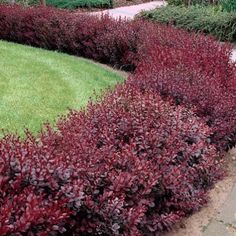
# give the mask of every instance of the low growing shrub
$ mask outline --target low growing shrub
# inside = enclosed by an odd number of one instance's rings
[[[224,11],[231,12],[236,12],[236,1],[234,0],[220,0],[220,4],[222,7]]]
[[[182,107],[176,107],[167,102],[162,101],[157,93],[143,93],[127,87],[120,87],[114,92],[109,94],[97,105],[89,105],[87,111],[71,112],[69,116],[58,123],[58,132],[53,131],[49,126],[36,140],[29,135],[27,139],[21,142],[17,137],[8,136],[0,141],[1,180],[0,185],[0,235],[20,234],[47,235],[63,234],[72,235],[143,235],[156,234],[164,230],[170,229],[173,224],[194,211],[198,210],[207,200],[206,191],[221,174],[220,165],[216,158],[217,154],[214,147],[208,143],[208,137],[211,133],[210,129],[188,110]]]
[[[189,7],[179,6],[167,6],[167,7],[146,12],[141,13],[142,18],[170,25],[190,31],[199,32],[212,35],[218,39],[224,41],[230,41],[232,42],[236,40],[236,24],[235,26],[236,18],[236,14],[234,13],[223,12],[217,7],[207,7],[193,6]]]
[[[208,46],[209,54],[202,57],[204,51],[201,50],[200,46],[190,50],[192,41],[181,41],[184,45],[172,48],[167,45],[151,44],[145,60],[140,64],[132,78],[130,78],[128,82],[144,91],[160,92],[163,97],[170,96],[175,99],[176,104],[183,104],[190,108],[194,108],[195,113],[204,120],[213,129],[214,133],[211,138],[211,142],[215,143],[218,146],[219,150],[226,149],[235,145],[236,139],[235,135],[236,129],[235,125],[236,123],[236,76],[235,63],[229,62],[230,47],[219,45],[218,49],[212,46],[208,40],[205,41],[205,46]],[[221,59],[226,63],[221,65]],[[204,43],[203,39],[198,42]],[[217,49],[217,54],[213,52]]]
[[[231,12],[236,11],[236,1],[234,0],[167,0],[167,1],[169,5],[180,6],[193,6],[197,5],[206,6],[213,5],[211,6],[216,6],[224,11]]]
[[[122,69],[134,69],[134,58],[137,52],[138,44],[142,42],[142,36],[146,30],[141,22],[132,22],[128,23],[120,20],[118,21],[113,20],[106,15],[100,18],[84,14],[75,14],[62,10],[50,8],[25,8],[18,6],[10,6],[0,5],[0,38],[6,40],[34,46],[52,50],[57,50],[68,53],[94,59],[103,63],[111,64]]]

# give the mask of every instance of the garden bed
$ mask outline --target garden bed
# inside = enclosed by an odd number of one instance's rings
[[[198,210],[207,203],[209,189],[224,176],[222,153],[236,143],[236,115],[235,64],[230,61],[231,46],[227,44],[222,44],[210,38],[169,27],[140,20],[132,21],[114,20],[107,16],[100,17],[85,15],[77,15],[55,9],[41,8],[23,8],[16,6],[0,6],[0,38],[6,40],[90,58],[132,72],[126,82],[98,98],[97,103],[90,102],[86,110],[72,112],[58,120],[56,131],[49,125],[35,137],[28,132],[27,137],[23,140],[11,134],[0,140],[0,161],[2,165],[0,184],[0,212],[0,234],[28,233],[45,235],[49,233],[67,235],[79,234],[94,235],[153,235],[169,230],[177,223]]]

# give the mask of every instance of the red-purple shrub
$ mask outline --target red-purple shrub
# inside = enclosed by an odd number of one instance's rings
[[[140,32],[144,30],[141,22],[132,22],[125,24],[123,20],[116,21],[105,15],[98,20],[98,17],[84,14],[80,14],[70,13],[66,11],[50,8],[23,8],[19,6],[12,6],[0,5],[0,38],[7,40],[30,45],[53,50],[57,50],[94,59],[101,62],[110,64],[127,69],[134,69],[133,58],[137,50],[137,43]]]
[[[115,92],[109,94],[97,105],[90,104],[86,111],[76,112],[71,112],[68,117],[59,121],[57,133],[49,128],[36,139],[29,136],[24,142],[16,138],[8,137],[0,141],[1,182],[0,187],[0,215],[1,222],[0,229],[1,235],[13,233],[31,233],[41,235],[65,233],[77,235],[152,235],[164,230],[170,229],[173,224],[194,211],[198,210],[206,201],[206,190],[221,175],[220,166],[216,159],[217,154],[213,146],[208,143],[208,138],[211,133],[210,129],[188,110],[180,106],[176,107],[164,101],[155,93],[141,93],[127,87],[118,87]]]
[[[190,51],[191,45],[191,40],[184,40],[185,46],[170,47],[167,45],[151,44],[150,48],[146,54],[146,59],[141,62],[134,75],[129,79],[128,83],[140,88],[141,90],[154,91],[160,92],[162,96],[173,96],[177,104],[183,104],[188,107],[193,108],[198,116],[202,117],[209,126],[213,128],[212,142],[216,143],[220,150],[226,148],[231,145],[235,145],[236,137],[236,70],[235,63],[231,62],[229,58],[231,48],[227,45],[221,45],[208,39],[206,40],[201,36],[194,36],[200,38],[200,42],[205,42],[205,47],[209,47],[209,53],[204,54],[205,49],[201,49],[201,47],[193,48]],[[214,49],[217,53],[213,53]]]
[[[96,105],[90,104],[86,111],[74,112],[58,122],[57,131],[53,131],[50,127],[37,138],[29,136],[23,140],[10,135],[0,140],[0,235],[22,234],[45,235],[67,234],[72,235],[155,235],[161,231],[169,229],[173,224],[192,212],[199,209],[206,201],[206,189],[221,176],[220,165],[216,160],[217,154],[214,146],[210,144],[210,138],[220,149],[228,144],[231,137],[234,142],[236,104],[235,65],[229,61],[230,51],[228,45],[221,45],[212,39],[168,27],[140,21],[115,21],[106,16],[100,18],[93,16],[76,14],[50,8],[24,8],[17,6],[0,6],[0,38],[7,40],[86,57],[123,68],[132,70],[137,66],[134,74],[127,81],[125,85],[118,86],[114,92],[110,92]],[[173,97],[178,106],[173,105],[169,97]],[[161,100],[159,93],[163,96],[165,101]],[[199,116],[194,116],[193,111]]]
[[[94,59],[101,62],[111,64],[124,69],[132,70],[138,65],[133,81],[136,86],[151,88],[165,94],[173,97],[184,104],[190,106],[196,106],[197,115],[206,119],[207,124],[213,127],[214,133],[212,140],[221,149],[235,144],[236,110],[236,100],[235,82],[236,73],[235,64],[231,63],[229,58],[231,50],[230,45],[220,44],[211,38],[186,32],[165,26],[142,21],[116,21],[106,16],[99,18],[91,15],[70,13],[65,11],[49,8],[23,8],[19,6],[10,6],[0,5],[0,38],[12,41],[65,52]]]
[[[67,11],[50,8],[24,8],[20,6],[12,6],[0,5],[0,39],[21,43],[53,50],[63,51],[72,54],[94,59],[98,61],[126,69],[134,69],[137,63],[146,58],[146,54],[152,46],[159,45],[174,49],[182,49],[189,50],[193,57],[197,59],[202,58],[203,66],[218,69],[229,67],[229,57],[225,53],[223,58],[222,53],[218,51],[220,45],[215,41],[207,37],[198,36],[194,34],[190,34],[182,30],[177,30],[173,28],[140,20],[133,21],[115,20],[106,15],[100,17],[84,14],[71,13]],[[208,59],[214,58],[214,62]]]

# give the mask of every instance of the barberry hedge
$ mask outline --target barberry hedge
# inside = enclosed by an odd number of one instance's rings
[[[158,43],[158,38],[149,42],[149,46],[147,48],[146,59],[142,61],[128,82],[135,86],[147,91],[153,91],[161,93],[162,97],[166,97],[170,96],[175,99],[176,104],[183,104],[187,107],[194,110],[196,114],[200,117],[213,129],[213,133],[211,137],[211,142],[215,144],[219,150],[226,150],[235,145],[236,138],[235,134],[236,116],[236,70],[235,63],[231,62],[230,57],[231,50],[226,46],[218,45],[218,48],[207,38],[200,36],[197,38],[189,40],[189,35],[181,33],[181,40],[173,47],[169,47],[170,42]],[[170,35],[172,41],[175,36],[177,40],[179,35],[173,31]],[[204,48],[205,47],[209,48],[207,54]],[[199,40],[198,44],[195,40]]]
[[[217,153],[235,142],[236,110],[235,64],[230,61],[230,45],[220,44],[213,39],[164,26],[142,21],[115,21],[106,16],[100,18],[93,16],[73,14],[59,10],[47,8],[27,8],[0,5],[0,39],[16,42],[86,57],[134,72],[123,85],[117,85],[114,91],[107,92],[96,104],[90,103],[85,111],[71,111],[69,116],[59,119],[56,130],[49,126],[36,137],[29,134],[23,140],[14,135],[9,135],[0,140],[0,235],[7,235],[144,235],[156,235],[164,230],[168,230],[184,217],[199,209],[207,200],[207,190],[222,176],[221,163]]]
[[[155,93],[143,93],[138,90],[122,86],[109,94],[97,105],[89,104],[87,111],[71,112],[68,117],[59,121],[56,132],[49,128],[36,140],[29,135],[27,139],[22,141],[15,137],[9,136],[0,141],[0,162],[1,166],[0,199],[0,235],[7,235],[18,233],[26,233],[36,235],[54,235],[54,233],[97,235],[148,235],[169,229],[183,217],[199,209],[207,200],[206,191],[221,174],[220,166],[214,146],[209,144],[208,139],[211,131],[202,121],[186,108],[173,106],[169,102],[165,102]]]

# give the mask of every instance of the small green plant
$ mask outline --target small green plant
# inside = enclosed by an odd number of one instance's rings
[[[204,5],[217,4],[218,2],[218,0],[167,0],[168,4],[178,6],[183,5],[187,6],[196,5]]]
[[[206,34],[210,34],[214,36],[218,39],[224,41],[230,41],[232,42],[236,40],[236,14],[231,12],[222,11],[221,7],[220,5],[212,6],[191,6],[187,7],[183,6],[168,6],[164,8],[152,10],[153,11],[143,12],[141,15],[142,18],[149,19],[160,23],[169,24],[173,25],[179,28],[185,29],[190,31],[199,32]]]
[[[231,12],[236,11],[236,0],[221,0],[220,3],[220,4],[222,7],[224,11]]]
[[[75,9],[80,7],[97,8],[112,8],[113,6],[113,0],[69,0],[71,1],[65,0],[46,0],[46,4],[49,6],[53,6],[58,8],[71,9]],[[41,2],[38,0],[0,0],[0,3],[9,3],[13,4],[14,3],[21,4],[25,6],[37,5]]]

